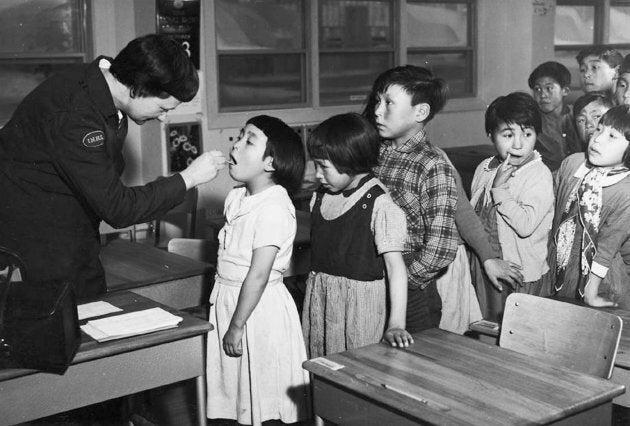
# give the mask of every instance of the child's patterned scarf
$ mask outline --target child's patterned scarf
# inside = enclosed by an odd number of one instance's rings
[[[630,173],[629,169],[625,167],[609,168],[594,167],[584,164],[590,168],[577,183],[569,196],[566,207],[562,213],[560,224],[555,236],[557,248],[556,257],[557,263],[555,288],[557,292],[563,287],[566,268],[571,254],[578,217],[583,228],[581,244],[581,256],[580,261],[581,271],[577,288],[581,297],[587,282],[591,267],[592,261],[597,251],[597,239],[599,228],[602,203],[602,188],[614,184]]]

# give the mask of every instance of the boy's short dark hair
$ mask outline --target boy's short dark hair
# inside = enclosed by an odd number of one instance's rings
[[[612,68],[619,66],[623,61],[623,57],[620,52],[613,48],[603,45],[594,45],[586,48],[580,51],[576,57],[576,59],[579,65],[582,65],[584,60],[588,56],[595,56],[604,61]]]
[[[571,73],[563,64],[553,61],[548,61],[537,66],[531,73],[528,79],[529,88],[533,90],[537,80],[544,77],[548,77],[553,79],[559,84],[561,88],[569,87],[571,83]]]
[[[338,172],[353,175],[369,172],[378,164],[380,138],[377,130],[366,118],[356,113],[348,113],[333,116],[322,122],[313,130],[308,139],[307,146],[311,158],[328,160],[334,165]]]
[[[623,134],[626,140],[630,141],[630,105],[619,105],[610,109],[601,117],[600,122],[603,125],[610,126]],[[630,168],[630,143],[622,157],[623,166]]]
[[[380,74],[374,82],[368,102],[363,112],[364,116],[373,121],[374,109],[377,103],[378,95],[385,92],[391,85],[398,85],[404,88],[405,91],[412,96],[412,105],[416,105],[422,103],[427,103],[430,107],[430,112],[424,123],[429,122],[435,115],[442,110],[446,102],[448,95],[448,86],[445,80],[434,77],[432,73],[427,69],[422,67],[411,65],[406,65],[390,69]]]
[[[157,34],[150,34],[135,39],[128,43],[111,62],[110,73],[120,82],[131,89],[132,97],[152,97],[167,98],[171,96],[182,102],[188,102],[195,96],[199,87],[198,75],[194,65],[181,45],[169,36]]]
[[[505,96],[501,96],[495,99],[490,105],[486,111],[485,116],[485,129],[487,134],[490,135],[499,127],[500,122],[517,124],[526,127],[531,127],[535,130],[537,134],[540,134],[542,129],[542,119],[536,102],[532,96],[523,92],[513,92]]]
[[[581,96],[574,102],[573,109],[573,115],[576,116],[588,105],[594,102],[598,102],[604,106],[610,108],[614,106],[612,99],[608,95],[603,92],[597,91],[593,91],[585,94]]]
[[[263,132],[267,138],[267,143],[263,158],[270,156],[274,158],[272,164],[274,168],[272,176],[274,182],[284,187],[290,193],[299,189],[303,180],[305,165],[305,153],[301,138],[294,130],[281,120],[275,117],[264,115],[261,115],[250,118],[245,124],[252,124]]]

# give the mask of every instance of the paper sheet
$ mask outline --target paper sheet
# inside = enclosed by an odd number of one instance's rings
[[[144,310],[90,321],[85,325],[81,327],[82,330],[99,342],[133,336],[176,327],[178,323],[182,321],[182,318],[174,315],[160,308],[152,308]]]
[[[103,301],[97,301],[83,304],[77,306],[78,315],[78,319],[81,320],[111,313],[116,312],[122,311],[123,310],[108,303]]]

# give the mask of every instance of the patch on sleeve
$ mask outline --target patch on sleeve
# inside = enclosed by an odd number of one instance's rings
[[[105,141],[105,136],[103,131],[99,130],[93,131],[85,134],[82,140],[82,144],[87,148],[95,148],[103,146]]]

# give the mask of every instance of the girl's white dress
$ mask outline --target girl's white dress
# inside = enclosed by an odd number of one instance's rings
[[[294,302],[282,281],[282,274],[289,265],[296,228],[295,210],[285,189],[278,184],[255,195],[246,196],[245,188],[236,188],[227,195],[224,212],[226,223],[219,233],[219,251],[216,280],[210,298],[210,322],[214,329],[208,333],[207,356],[207,414],[209,418],[235,419],[242,424],[259,424],[263,421],[277,419],[285,423],[293,423],[310,417],[310,402],[309,375],[301,366],[307,357],[298,313]],[[249,269],[253,250],[271,245],[279,248],[266,288],[246,324],[242,341],[243,353],[242,357],[228,357],[222,349],[222,339],[228,328],[237,304],[241,286]]]

